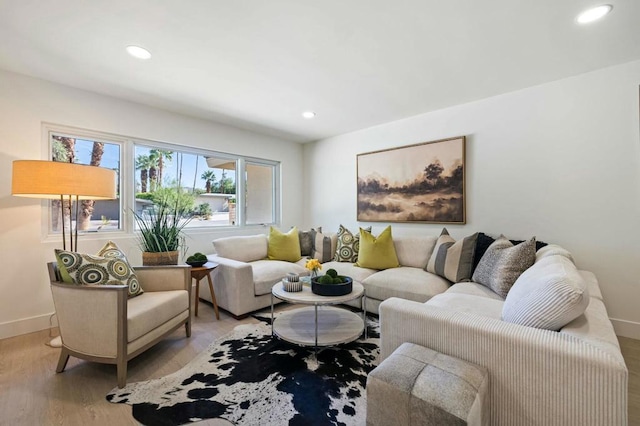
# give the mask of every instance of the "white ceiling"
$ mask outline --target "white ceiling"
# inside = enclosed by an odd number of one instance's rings
[[[0,0],[0,68],[177,112],[218,121],[291,140],[304,142],[332,136],[606,67],[640,58],[640,0],[613,0],[614,11],[603,20],[583,27],[573,21],[578,12],[597,3],[592,0],[437,0],[103,0]],[[124,50],[130,43],[146,47],[154,56],[148,61],[133,60]],[[317,117],[309,121],[301,117],[302,111],[315,110]]]

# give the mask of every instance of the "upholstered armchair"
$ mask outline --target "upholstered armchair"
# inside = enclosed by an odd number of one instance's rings
[[[62,346],[56,372],[63,372],[70,356],[94,362],[117,364],[117,386],[121,388],[126,384],[127,362],[144,351],[184,324],[187,337],[191,335],[191,283],[189,266],[167,266],[135,267],[134,269],[144,293],[135,297],[127,299],[127,285],[75,285],[62,282],[56,263],[48,263],[53,298],[57,314]]]

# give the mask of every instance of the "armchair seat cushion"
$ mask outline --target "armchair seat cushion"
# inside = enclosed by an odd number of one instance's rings
[[[430,273],[418,268],[401,266],[397,268],[389,269],[375,273],[367,278],[362,283],[366,290],[367,297],[379,300],[385,300],[391,297],[397,297],[418,302],[425,302],[435,295],[442,293],[450,287],[450,282],[446,279]]]
[[[301,275],[307,275],[308,271],[302,266],[298,264],[290,262],[274,260],[258,260],[250,263],[253,272],[254,282],[254,290],[256,296],[270,294],[272,289],[273,285],[280,281],[290,272],[297,273]]]
[[[127,311],[128,343],[133,341],[189,309],[189,293],[185,290],[178,290],[176,291],[164,291],[146,292],[134,298],[128,300]]]

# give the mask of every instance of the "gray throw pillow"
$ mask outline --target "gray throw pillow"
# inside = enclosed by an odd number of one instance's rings
[[[535,236],[529,240],[514,246],[507,238],[501,235],[495,242],[491,244],[481,259],[473,274],[472,280],[489,288],[502,297],[506,298],[509,291],[520,275],[534,264],[536,256]]]
[[[322,228],[318,226],[317,230],[312,229],[308,231],[299,231],[298,233],[300,245],[301,252],[301,256],[311,256],[313,252],[314,244],[314,238],[316,231],[322,233]]]

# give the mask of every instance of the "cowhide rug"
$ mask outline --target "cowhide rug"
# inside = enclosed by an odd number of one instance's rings
[[[364,425],[366,416],[365,388],[367,375],[375,366],[379,351],[379,332],[376,318],[368,318],[368,338],[320,351],[316,357],[312,348],[303,348],[271,337],[270,319],[256,316],[262,323],[237,326],[234,331],[211,344],[209,348],[180,370],[163,378],[129,384],[122,389],[113,389],[106,397],[111,403],[125,403],[133,406],[132,413],[136,420],[146,425],[178,425],[201,420],[221,417],[237,425]]]

